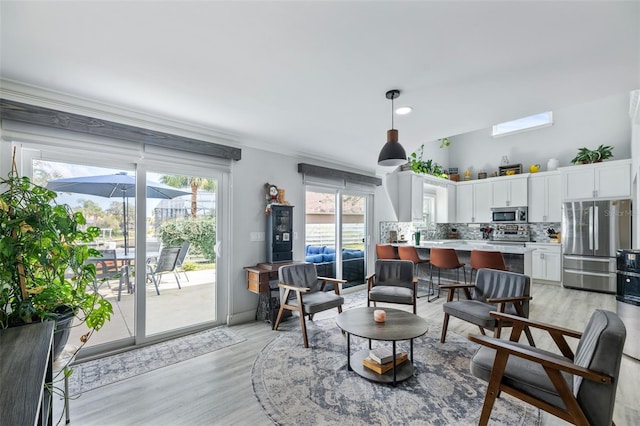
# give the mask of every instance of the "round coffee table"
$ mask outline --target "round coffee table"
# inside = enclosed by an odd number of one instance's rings
[[[417,315],[397,309],[385,308],[387,320],[383,323],[374,322],[373,311],[381,308],[364,307],[346,310],[337,317],[337,326],[347,334],[347,368],[370,380],[385,383],[391,383],[395,386],[397,382],[405,380],[413,375],[413,339],[423,335],[428,331],[428,325],[426,321]],[[386,341],[391,341],[394,356],[392,369],[385,373],[379,374],[363,366],[363,359],[367,357],[371,348],[371,340]],[[397,366],[395,365],[396,341],[410,340],[410,352],[408,361]],[[352,334],[369,340],[369,349],[361,350],[351,355],[350,338]]]

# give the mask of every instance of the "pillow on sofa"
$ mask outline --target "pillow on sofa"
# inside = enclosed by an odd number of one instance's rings
[[[343,249],[343,260],[355,258],[360,258],[364,257],[364,252],[360,250],[349,250],[345,249],[344,251]]]
[[[322,253],[325,254],[335,254],[335,248],[327,247],[328,246],[323,246],[323,250]]]
[[[323,259],[324,255],[322,254],[315,254],[313,255],[309,255],[305,257],[305,261],[308,262],[315,263],[319,263],[323,262]]]
[[[334,262],[335,260],[335,252],[333,253],[326,253],[322,255],[323,257],[323,262]]]
[[[312,255],[322,254],[325,247],[326,246],[319,246],[307,245],[306,248],[306,254],[307,256]]]

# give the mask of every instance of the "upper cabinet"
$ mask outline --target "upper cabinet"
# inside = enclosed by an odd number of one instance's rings
[[[492,196],[492,183],[487,181],[476,181],[472,182],[461,182],[456,185],[456,222],[461,223],[471,223],[490,222],[491,216],[490,212]]]
[[[422,176],[411,173],[398,173],[398,199],[399,203],[397,213],[399,222],[415,222],[422,221],[423,215],[423,207],[424,197],[423,192],[424,184],[424,180]]]
[[[492,185],[492,203],[490,207],[524,207],[528,206],[527,188],[528,190],[527,179],[528,174],[509,177],[502,177],[494,179],[491,179]]]
[[[436,192],[436,223],[452,223],[456,222],[456,187],[455,183],[451,182],[444,187],[437,187]]]
[[[529,177],[528,188],[528,217],[529,222],[561,222],[561,181],[560,172],[556,171],[531,174]]]
[[[571,200],[598,199],[618,199],[631,198],[631,160],[619,160],[599,163],[587,164],[560,168],[562,193],[562,200],[566,201]]]

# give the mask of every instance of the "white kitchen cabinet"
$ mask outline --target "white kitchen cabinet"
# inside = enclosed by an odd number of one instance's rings
[[[631,198],[631,160],[620,160],[616,161],[608,161],[600,163],[586,164],[560,168],[562,189],[562,200],[565,201],[591,199],[618,199]]]
[[[556,171],[546,172],[531,174],[528,180],[528,221],[533,223],[540,222],[561,222],[561,181],[560,172]]]
[[[530,247],[534,249],[532,253],[532,274],[531,278],[535,280],[540,280],[557,282],[561,282],[562,272],[562,261],[561,246],[556,243],[526,243],[526,247]]]
[[[492,187],[490,182],[462,182],[457,184],[456,189],[456,218],[458,223],[473,223],[490,222],[491,216],[490,212],[491,204],[491,191]]]
[[[474,188],[473,183],[463,182],[465,183],[459,183],[456,187],[456,222],[461,223],[474,223]]]
[[[424,196],[423,191],[424,185],[424,181],[422,176],[408,172],[408,173],[398,173],[398,222],[421,222],[423,219],[423,208]]]
[[[436,223],[452,223],[456,222],[456,185],[453,183],[449,183],[442,187],[436,187]]]
[[[528,203],[527,193],[528,189],[527,180],[528,174],[522,175],[507,177],[502,177],[491,179],[492,189],[492,203],[491,207],[526,207]]]

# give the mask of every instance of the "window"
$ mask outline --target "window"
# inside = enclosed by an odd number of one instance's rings
[[[492,136],[496,137],[516,133],[522,132],[539,128],[551,126],[553,123],[553,115],[551,111],[526,117],[498,124],[494,125],[492,129]]]

